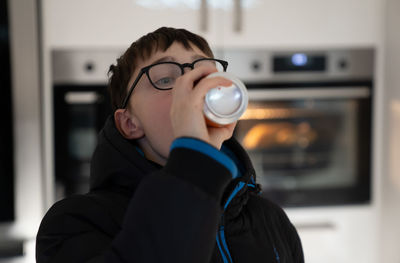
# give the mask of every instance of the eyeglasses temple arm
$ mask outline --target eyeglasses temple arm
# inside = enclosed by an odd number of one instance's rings
[[[142,75],[146,72],[142,70],[138,76],[135,80],[128,92],[127,95],[124,100],[121,108],[124,109],[127,107],[127,104],[131,95],[133,91],[133,90],[139,81],[142,76]]]

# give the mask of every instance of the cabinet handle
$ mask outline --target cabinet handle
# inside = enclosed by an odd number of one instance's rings
[[[242,28],[242,5],[241,0],[233,0],[234,2],[234,9],[233,7],[234,17],[233,28],[234,32],[241,32]]]
[[[343,88],[337,87],[327,88],[323,87],[299,88],[292,88],[288,87],[285,89],[275,89],[271,88],[262,90],[260,89],[253,89],[248,91],[249,100],[254,101],[286,100],[291,99],[299,100],[304,99],[352,99],[367,98],[371,96],[371,93],[368,87],[349,87]]]
[[[203,33],[204,32],[208,31],[208,11],[207,0],[201,0],[200,13],[200,29]]]
[[[296,229],[300,231],[301,230],[335,230],[336,228],[336,227],[333,223],[327,222],[323,222],[317,223],[317,222],[315,223],[295,224]]]

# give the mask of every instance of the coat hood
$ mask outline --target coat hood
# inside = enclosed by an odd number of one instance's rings
[[[155,163],[147,160],[137,149],[135,142],[125,139],[116,128],[113,117],[109,116],[103,128],[100,132],[97,146],[94,152],[91,163],[90,184],[90,191],[113,188],[126,188],[133,192],[141,180],[145,175],[154,171],[162,167]]]

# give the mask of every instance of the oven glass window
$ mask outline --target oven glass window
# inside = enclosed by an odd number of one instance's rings
[[[57,200],[70,195],[80,193],[85,193],[89,191],[90,177],[90,164],[92,156],[97,144],[98,135],[107,118],[111,113],[108,94],[106,90],[106,86],[82,86],[56,85],[54,89],[54,116],[55,146],[56,160],[55,158],[56,196]]]
[[[264,193],[270,190],[287,192],[294,191],[308,191],[330,189],[348,189],[361,183],[358,170],[359,164],[360,139],[358,135],[363,133],[362,129],[369,128],[361,125],[362,121],[363,111],[361,100],[351,99],[330,100],[316,99],[303,100],[251,102],[247,110],[237,125],[234,135],[248,152],[255,168],[258,182],[262,185]]]

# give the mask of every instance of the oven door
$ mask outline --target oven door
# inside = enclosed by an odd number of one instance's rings
[[[109,97],[105,86],[92,86],[56,85],[54,88],[54,104],[55,160],[56,196],[60,198],[77,193],[86,193],[89,189],[90,163],[93,152],[97,144],[98,133],[103,126],[107,117],[112,112],[108,103]]]
[[[249,90],[250,103],[247,110],[238,123],[234,135],[248,152],[255,168],[258,182],[262,185],[264,196],[283,206],[311,206],[362,203],[369,202],[370,196],[371,100],[370,87],[346,87],[267,89]]]

